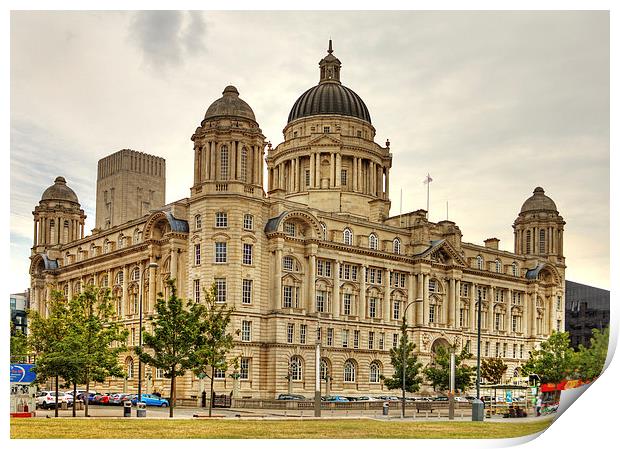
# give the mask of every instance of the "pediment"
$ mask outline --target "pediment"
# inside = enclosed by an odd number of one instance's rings
[[[338,146],[342,145],[342,141],[330,135],[323,134],[309,141],[307,145],[314,146],[332,146],[336,145]]]
[[[466,266],[466,261],[447,240],[444,239],[431,242],[431,246],[426,250],[418,255],[421,258],[429,259],[433,262],[449,265]]]

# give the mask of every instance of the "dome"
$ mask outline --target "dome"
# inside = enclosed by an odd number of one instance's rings
[[[66,185],[66,181],[64,177],[59,176],[55,179],[54,184],[46,189],[42,194],[41,201],[46,200],[57,200],[68,201],[73,202],[79,204],[78,198],[74,191]]]
[[[224,89],[222,97],[211,104],[207,110],[205,116],[205,120],[217,117],[228,116],[248,119],[256,122],[256,118],[252,109],[246,102],[239,98],[239,92],[234,86],[230,85]]]
[[[352,90],[341,84],[340,79],[341,62],[333,54],[331,39],[329,43],[328,54],[319,62],[320,72],[320,80],[318,85],[309,89],[300,96],[294,104],[288,116],[288,123],[300,118],[324,114],[343,115],[358,118],[371,124],[371,119],[368,109],[362,99]]]
[[[552,211],[557,212],[557,207],[554,201],[550,198],[544,194],[544,189],[541,187],[536,187],[534,191],[532,196],[527,199],[523,204],[521,209],[521,213],[529,212],[534,211]]]

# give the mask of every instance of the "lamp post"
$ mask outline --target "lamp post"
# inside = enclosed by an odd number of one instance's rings
[[[456,386],[455,385],[455,376],[456,364],[455,357],[456,345],[450,347],[450,367],[449,390],[449,419],[452,420],[454,419],[455,403],[454,399]]]
[[[477,304],[477,357],[476,380],[476,399],[472,403],[472,421],[484,421],[484,403],[480,399],[480,373],[481,351],[481,326],[482,304],[481,298],[479,296]]]
[[[401,419],[405,417],[406,397],[405,398],[406,386],[406,366],[407,362],[406,357],[406,348],[401,344],[402,358],[401,362],[402,364],[402,400],[401,415]],[[404,336],[407,331],[406,314],[407,309],[416,301],[412,301],[407,304],[402,313],[402,325],[401,330]]]
[[[144,269],[140,274],[139,285],[139,347],[142,351],[142,338],[143,316],[143,284],[144,274],[148,269],[153,268],[157,269],[158,264],[151,262]],[[138,387],[137,402],[142,402],[142,362],[140,356],[138,359]]]
[[[321,380],[320,376],[321,368],[320,364],[321,360],[320,353],[320,340],[318,337],[318,330],[317,332],[317,336],[315,352],[315,387],[314,410],[314,417],[321,417]]]

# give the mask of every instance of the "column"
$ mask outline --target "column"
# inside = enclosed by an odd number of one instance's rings
[[[508,335],[510,330],[511,333],[511,326],[510,328],[511,322],[510,318],[511,314],[511,303],[510,305],[511,298],[511,294],[512,290],[510,289],[506,291],[506,292],[508,296],[507,299],[505,296],[504,301],[505,306],[504,323],[503,329]]]
[[[455,321],[455,309],[454,305],[456,301],[456,282],[454,278],[450,278],[448,282],[449,288],[449,294],[448,307],[447,305],[448,311],[447,326],[449,327],[456,328]]]
[[[307,187],[309,188],[314,188],[315,186],[315,161],[316,155],[312,152],[309,157],[309,161],[310,179],[310,186]]]
[[[389,197],[389,170],[387,166],[385,168],[385,193],[384,198],[388,199]]]
[[[216,142],[211,141],[209,142],[210,148],[210,168],[209,166],[210,174],[210,179],[215,181],[216,177],[216,162],[217,160],[215,152],[216,152]]]
[[[128,305],[128,293],[129,275],[128,268],[125,264],[122,269],[123,273],[123,277],[122,294],[121,308],[123,313],[123,316],[127,314],[132,309]],[[109,285],[114,285],[115,279],[112,279],[111,274],[109,277]],[[132,311],[135,313],[136,311]]]
[[[236,150],[236,162],[235,164],[236,168],[236,172],[235,179],[237,180],[241,180],[241,159],[242,147],[241,142],[235,142]],[[246,161],[246,178],[247,176],[247,159]]]
[[[470,319],[469,327],[471,331],[477,330],[477,312],[476,308],[477,294],[477,284],[471,284],[472,288],[471,290],[470,309],[470,315],[469,319]]]
[[[536,293],[531,293],[529,296],[529,303],[530,309],[529,314],[528,321],[529,337],[535,337],[537,332],[536,327]]]
[[[320,162],[320,153],[316,153],[315,156],[315,188],[319,188],[321,187],[321,183]]]
[[[211,142],[207,142],[207,146],[203,147],[204,159],[204,167],[205,180],[210,180],[211,178],[210,170],[211,162]]]
[[[408,305],[407,316],[407,320],[410,326],[415,323],[415,308],[416,304],[412,304],[415,302],[415,275],[412,273],[408,273],[408,292],[407,303],[412,305]],[[407,305],[403,306],[407,308]]]
[[[171,251],[170,275],[170,279],[177,279],[178,261],[178,254],[177,250],[173,245]]]
[[[302,182],[301,171],[300,157],[295,158],[295,168],[296,188],[296,192],[300,192],[302,190],[301,187]]]
[[[553,288],[551,294],[550,302],[549,307],[548,306],[550,316],[549,319],[549,333],[553,330],[558,330],[556,324],[557,320],[556,317],[557,313],[557,309],[556,304],[557,306],[556,293],[555,288]]]
[[[335,186],[340,188],[341,184],[341,165],[342,163],[341,158],[341,154],[337,152],[336,157],[336,165],[335,182]]]
[[[358,158],[354,157],[352,159],[352,188],[353,192],[357,191],[358,162]]]
[[[416,310],[416,319],[415,324],[419,326],[424,324],[424,305],[423,300],[424,276],[421,272],[417,276],[417,289],[416,306],[415,304]]]
[[[275,252],[275,265],[274,282],[272,295],[273,299],[273,303],[272,306],[273,310],[277,310],[281,309],[282,305],[281,298],[281,290],[282,268],[282,249],[278,248]]]
[[[331,152],[330,157],[330,187],[335,187],[335,174],[334,176],[335,170],[335,154]]]
[[[230,147],[229,160],[229,175],[228,180],[236,180],[237,178],[236,174],[237,166],[237,156],[236,158],[237,153],[236,142],[231,140],[229,143]]]
[[[156,277],[156,268],[150,267],[148,270],[149,274],[148,285],[149,290],[148,295],[148,301],[146,311],[153,311],[156,299],[156,285],[155,281]],[[177,286],[179,291],[183,291],[182,287],[178,281]],[[151,257],[149,262],[155,262],[155,258]]]
[[[455,279],[455,292],[454,313],[454,328],[460,329],[460,301],[461,281],[457,279],[456,281]]]
[[[375,170],[375,163],[371,161],[369,164],[369,190],[369,194],[374,196],[375,194],[375,185],[376,181]]]
[[[383,319],[385,323],[389,323],[392,319],[391,309],[390,292],[391,287],[390,284],[390,276],[392,272],[392,269],[387,269],[385,273],[384,286],[384,290],[383,313]]]
[[[194,158],[194,185],[197,185],[200,181],[200,175],[199,177],[201,160],[200,154],[201,156],[201,151],[199,147],[197,147],[193,150],[195,151]]]
[[[339,278],[340,271],[341,261],[335,261],[334,278],[333,290],[332,295],[332,316],[337,319],[340,315],[340,276]]]
[[[361,267],[360,293],[359,310],[359,317],[360,321],[365,320],[367,316],[366,309],[366,281],[365,283],[367,266],[365,265]]]
[[[313,306],[316,299],[316,273],[315,275],[316,267],[316,255],[311,253],[309,257],[308,278],[308,293],[306,302],[305,307],[306,312],[313,311],[316,309]]]
[[[378,197],[383,198],[383,169],[381,165],[377,164],[377,170],[376,174],[377,180],[377,195]]]

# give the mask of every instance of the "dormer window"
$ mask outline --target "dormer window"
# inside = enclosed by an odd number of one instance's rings
[[[346,229],[343,232],[343,243],[346,245],[352,245],[352,241],[353,237],[352,231],[348,228],[344,228]]]

